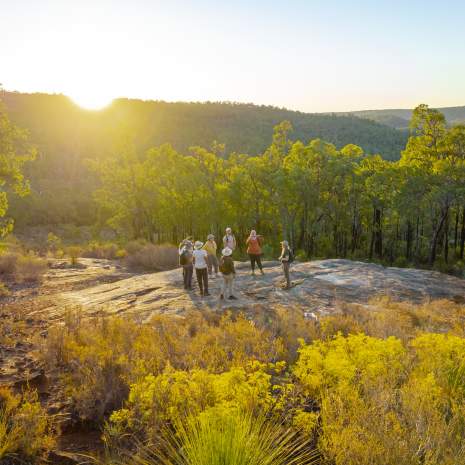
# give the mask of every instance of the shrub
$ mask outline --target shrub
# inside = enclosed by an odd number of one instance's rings
[[[112,260],[116,258],[120,258],[121,252],[119,248],[116,244],[112,243],[107,243],[91,242],[83,249],[82,256],[87,258],[106,259]]]
[[[131,255],[135,254],[141,250],[141,249],[150,244],[145,240],[140,239],[138,240],[134,240],[127,243],[125,247],[127,254]]]
[[[18,259],[20,255],[14,252],[5,252],[0,255],[0,274],[12,276],[16,271],[16,266]]]
[[[10,459],[14,459],[20,463],[38,463],[45,459],[55,443],[51,419],[40,405],[37,394],[31,391],[27,391],[21,396],[13,394],[8,388],[2,387],[0,391],[0,463]]]
[[[32,254],[20,256],[16,264],[16,271],[15,273],[18,280],[28,282],[37,282],[41,281],[44,275],[48,268],[47,261],[43,259]]]
[[[19,281],[32,282],[37,282],[41,280],[48,268],[47,261],[33,254],[23,255],[17,252],[6,252],[0,256],[0,273],[11,278],[12,276]]]
[[[61,248],[61,240],[58,236],[51,232],[49,232],[47,238],[47,246],[48,250],[54,254]]]
[[[126,258],[126,262],[129,267],[135,269],[140,269],[148,271],[159,271],[176,268],[179,262],[178,250],[176,247],[169,245],[159,245],[147,244],[136,250],[131,246],[128,250],[128,255]]]
[[[6,297],[10,295],[10,292],[8,288],[4,283],[0,281],[0,298],[2,297]]]
[[[248,411],[237,410],[230,412],[226,412],[220,409],[215,409],[200,416],[189,416],[185,421],[177,422],[176,431],[168,437],[166,452],[155,451],[153,455],[158,457],[162,463],[169,463],[175,465],[295,465],[316,463],[316,458],[307,441],[296,432],[286,428],[277,422],[269,421],[263,414],[256,416]]]
[[[304,388],[307,394],[318,400],[320,426],[318,440],[319,448],[328,462],[338,465],[393,463],[399,464],[434,463],[452,464],[463,463],[465,456],[462,440],[465,433],[463,418],[465,411],[465,339],[453,336],[434,334],[420,335],[407,348],[397,338],[379,339],[359,334],[346,337],[340,335],[329,341],[316,341],[311,345],[302,347],[294,372],[300,385]],[[306,420],[305,414],[295,418],[301,422]],[[314,423],[314,417],[309,417],[311,427]]]
[[[72,267],[78,264],[78,258],[82,255],[82,251],[81,247],[77,246],[70,246],[66,248],[66,254],[69,256]]]
[[[281,340],[268,331],[258,328],[241,315],[234,319],[229,314],[214,320],[211,325],[196,311],[183,319],[173,316],[157,316],[148,324],[140,324],[120,318],[111,318],[81,322],[78,312],[68,311],[64,327],[52,327],[40,353],[48,368],[62,372],[62,382],[68,394],[72,397],[79,416],[88,420],[100,421],[115,408],[120,408],[128,393],[131,385],[149,375],[158,376],[168,367],[178,370],[189,370],[202,369],[214,373],[221,373],[235,366],[245,365],[254,361],[270,363],[281,358],[283,351]]]

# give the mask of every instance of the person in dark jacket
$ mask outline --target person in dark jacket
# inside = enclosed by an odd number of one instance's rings
[[[234,262],[231,256],[233,251],[229,247],[225,247],[222,251],[222,256],[220,262],[220,267],[219,267],[223,277],[223,283],[220,298],[222,300],[226,298],[230,300],[235,300],[238,298],[233,295],[233,285],[236,273],[235,272]]]
[[[287,241],[281,241],[282,250],[281,255],[279,258],[282,264],[282,267],[286,283],[285,289],[291,289],[290,272],[290,267],[292,252]]]
[[[192,238],[188,237],[182,241],[179,245],[179,262],[182,267],[183,271],[183,279],[184,289],[188,290],[192,290],[193,263],[193,249]]]

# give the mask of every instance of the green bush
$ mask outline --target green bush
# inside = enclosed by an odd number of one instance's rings
[[[52,425],[52,421],[40,404],[36,393],[28,390],[21,396],[13,394],[8,388],[2,387],[0,391],[0,462],[4,463],[9,459],[14,460],[18,463],[40,463],[47,458],[48,454],[55,444],[55,439]]]
[[[66,248],[66,253],[70,259],[70,262],[72,266],[76,266],[78,263],[78,258],[82,256],[82,248],[79,246],[70,246]]]
[[[215,409],[198,416],[190,416],[184,421],[176,422],[176,431],[165,442],[168,446],[165,453],[156,451],[154,455],[161,459],[162,463],[169,463],[179,465],[298,465],[316,463],[316,458],[307,440],[297,433],[277,422],[270,421],[262,414],[257,416],[247,411],[237,410],[229,412],[219,409]]]
[[[85,246],[82,252],[82,256],[87,258],[106,259],[112,260],[117,258],[121,258],[121,254],[120,249],[117,244],[111,243],[100,243],[94,241]]]

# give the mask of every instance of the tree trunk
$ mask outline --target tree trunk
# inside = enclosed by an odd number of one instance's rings
[[[464,257],[465,241],[465,205],[462,210],[462,224],[461,228],[460,245],[460,251],[459,256],[462,261]]]
[[[372,226],[371,230],[371,234],[369,250],[369,259],[372,260],[373,256],[374,245],[375,241],[375,209],[373,209]]]
[[[448,263],[449,247],[449,213],[447,213],[444,225],[444,257],[445,263]]]
[[[406,253],[405,251],[406,258],[409,262],[411,260],[412,250],[413,229],[410,220],[407,222],[406,243]]]
[[[458,228],[459,222],[460,212],[459,208],[457,208],[455,216],[454,236],[454,251],[456,254],[458,243]]]
[[[443,209],[440,220],[433,232],[433,235],[431,239],[430,246],[429,257],[428,262],[430,266],[434,266],[433,265],[436,259],[437,245],[440,233],[441,233],[448,211],[448,207]]]
[[[382,213],[380,209],[376,208],[375,211],[375,242],[374,247],[376,255],[380,258],[382,258],[383,254],[383,247],[382,226],[381,217],[382,219]]]

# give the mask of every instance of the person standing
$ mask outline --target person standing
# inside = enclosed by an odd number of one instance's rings
[[[291,289],[290,272],[290,265],[293,260],[293,254],[291,249],[290,249],[288,241],[285,240],[281,242],[282,250],[281,255],[279,258],[280,262],[281,260],[284,275],[286,282],[285,289]]]
[[[201,296],[209,296],[208,285],[207,259],[208,255],[206,250],[202,249],[204,244],[200,241],[195,241],[195,249],[193,253],[193,258],[196,275],[200,291]]]
[[[227,247],[234,251],[237,245],[235,237],[232,233],[232,230],[229,226],[225,231],[226,234],[223,238],[223,244],[225,248]]]
[[[188,290],[192,289],[193,263],[193,253],[192,238],[188,237],[181,242],[179,246],[179,262],[182,267],[183,271],[183,277],[184,289]]]
[[[209,234],[207,237],[207,240],[203,247],[203,248],[207,253],[207,261],[208,273],[211,278],[214,270],[216,277],[218,274],[218,268],[217,249],[217,245],[213,234]]]
[[[193,248],[193,237],[191,236],[189,236],[182,240],[178,247],[179,251],[185,246],[187,246],[192,252]]]
[[[232,251],[229,247],[225,247],[222,251],[222,256],[220,262],[220,270],[222,274],[223,278],[223,283],[220,298],[222,300],[224,300],[226,296],[229,300],[238,300],[233,294],[233,285],[235,277],[235,271],[234,262],[231,256],[232,255]]]
[[[264,274],[262,265],[261,260],[262,248],[261,250],[262,242],[262,236],[257,235],[256,231],[252,230],[247,240],[246,239],[247,251],[250,259],[252,271],[252,275],[255,275],[255,265],[256,263],[262,275]]]

